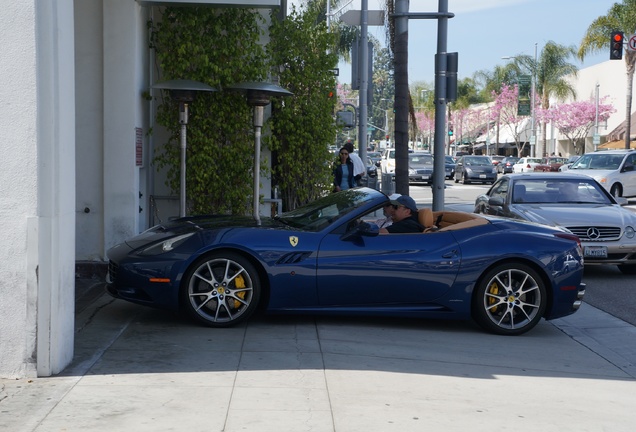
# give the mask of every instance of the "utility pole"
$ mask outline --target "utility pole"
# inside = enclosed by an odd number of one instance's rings
[[[368,102],[369,60],[368,37],[368,27],[369,23],[368,16],[368,0],[361,0],[361,7],[360,27],[361,31],[360,40],[360,56],[359,69],[360,78],[359,101],[359,144],[358,153],[366,167],[367,155],[367,130]]]
[[[408,150],[408,118],[409,114],[408,99],[409,91],[408,84],[408,24],[409,0],[395,0],[395,50],[394,54],[395,68],[395,99],[394,103],[395,113],[394,127],[395,157],[395,191],[400,194],[409,195]]]
[[[447,76],[446,72],[448,69],[447,43],[448,21],[448,0],[439,0],[438,7],[439,18],[438,19],[438,29],[437,52],[435,59],[435,132],[433,152],[434,158],[433,183],[433,203],[432,207],[433,211],[442,211],[444,207],[445,165],[445,142],[447,138],[446,123],[447,91]]]

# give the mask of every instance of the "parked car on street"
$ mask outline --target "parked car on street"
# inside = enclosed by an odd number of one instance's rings
[[[377,166],[370,157],[367,157],[366,171],[366,175],[361,178],[358,186],[362,186],[371,187],[377,189],[378,187],[378,168]]]
[[[252,218],[233,215],[213,215],[191,216],[165,222],[110,249],[107,289],[113,297],[143,305],[183,312],[200,324],[212,327],[226,327],[246,321],[259,309],[272,313],[293,314],[333,314],[355,316],[397,316],[415,318],[472,319],[486,330],[497,334],[516,335],[529,331],[543,318],[550,320],[572,314],[579,308],[584,294],[582,249],[577,237],[562,229],[503,218],[493,218],[464,212],[421,209],[417,214],[423,226],[439,229],[421,233],[379,235],[378,226],[364,220],[377,218],[376,214],[391,202],[385,194],[369,188],[354,188],[329,195],[291,211],[272,218],[263,217],[259,223]],[[493,237],[506,237],[508,242],[492,242]]]
[[[382,173],[395,173],[395,148],[386,148],[382,154],[380,162],[380,169]],[[413,150],[409,149],[408,152],[413,154]]]
[[[559,167],[559,171],[561,172],[563,171],[567,171],[576,160],[577,160],[581,157],[578,155],[575,155],[568,157],[565,163]]]
[[[517,157],[506,157],[497,165],[498,173],[502,173],[504,174],[513,172],[513,165],[521,158]]]
[[[636,150],[631,150],[623,149],[621,150],[607,150],[588,153],[581,156],[577,161],[573,163],[569,169],[570,171],[588,175],[594,178],[615,197],[627,197],[636,196]]]
[[[558,172],[560,167],[565,163],[566,163],[567,159],[562,157],[545,157],[541,159],[541,163],[535,166],[534,169],[535,172]]]
[[[434,161],[433,156],[429,153],[411,153],[409,156],[409,183],[416,183],[431,184],[433,180],[433,175]]]
[[[506,156],[495,155],[491,155],[493,156],[490,156],[493,166],[497,167],[505,157]]]
[[[445,155],[445,178],[448,179],[453,180],[455,175],[456,165],[456,159],[449,155]]]
[[[513,166],[513,173],[533,172],[535,166],[541,164],[541,158],[523,157],[518,160]]]
[[[493,163],[488,156],[481,156],[470,155],[460,157],[457,161],[454,182],[457,183],[461,181],[464,184],[473,182],[492,183],[497,179],[497,168],[491,164]]]
[[[593,178],[568,171],[561,173],[549,173],[513,174],[501,177],[487,192],[476,199],[474,212],[478,213],[526,220],[543,224],[563,227],[579,237],[583,246],[585,265],[617,265],[620,271],[626,274],[636,274],[636,213],[621,206],[628,201],[624,198],[614,198]]]

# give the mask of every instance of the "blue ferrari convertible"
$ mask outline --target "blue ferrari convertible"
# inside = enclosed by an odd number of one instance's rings
[[[390,200],[383,193],[369,188],[358,188],[329,195],[310,204],[256,224],[252,218],[231,216],[203,216],[185,217],[152,228],[109,250],[108,292],[114,297],[144,305],[183,311],[199,323],[214,327],[225,327],[247,320],[258,308],[274,313],[373,315],[474,320],[487,331],[505,335],[518,335],[530,330],[543,318],[550,319],[566,316],[577,310],[584,294],[582,249],[579,238],[560,228],[463,212],[420,210],[418,216],[427,231],[413,234],[381,234],[374,223]],[[503,235],[510,241],[499,241]]]

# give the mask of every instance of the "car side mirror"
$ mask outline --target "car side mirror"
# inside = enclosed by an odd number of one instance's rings
[[[379,167],[381,166],[381,162],[380,161],[376,161],[375,164],[378,168]]]
[[[346,241],[358,238],[362,236],[374,237],[379,235],[379,228],[376,224],[372,224],[367,222],[361,222],[352,229],[347,232],[341,236],[341,240]]]
[[[488,204],[491,206],[500,206],[500,207],[504,205],[504,200],[503,198],[499,196],[494,196],[496,197],[490,197],[488,201]]]
[[[626,164],[623,168],[623,172],[634,171],[634,165],[630,164]]]

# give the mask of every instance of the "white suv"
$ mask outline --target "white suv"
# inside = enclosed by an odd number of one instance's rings
[[[636,150],[610,150],[587,153],[582,156],[568,168],[573,172],[587,175],[594,178],[608,190],[614,197],[629,196],[636,196]]]
[[[395,173],[395,148],[388,148],[383,151],[381,159],[381,164],[380,166],[382,173]]]
[[[395,152],[396,152],[395,148],[386,148],[383,152],[381,157],[380,164],[380,168],[382,173],[388,173],[395,174]],[[411,149],[408,149],[409,154],[415,152]]]

